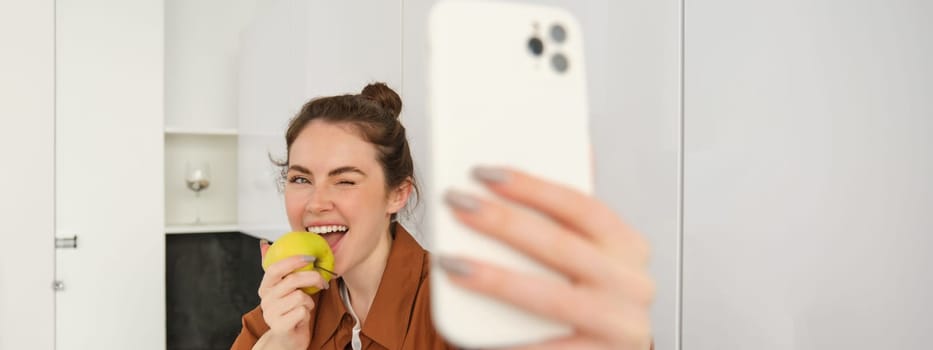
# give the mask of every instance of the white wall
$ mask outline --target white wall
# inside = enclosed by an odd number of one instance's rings
[[[933,98],[933,27],[931,2],[902,0],[874,1],[810,0],[778,1],[705,0],[686,3],[685,167],[684,350],[718,350],[929,349],[933,307],[933,256],[929,251],[933,244]]]
[[[609,53],[605,68],[606,114],[596,116],[592,130],[597,152],[597,194],[648,238],[652,246],[650,273],[657,285],[656,301],[651,312],[656,350],[680,349],[680,227],[679,169],[681,116],[680,71],[680,0],[613,1],[609,4]]]
[[[24,349],[51,350],[54,346],[54,296],[51,286],[54,270],[54,78],[54,0],[22,2],[0,2],[0,104],[0,159],[4,164],[0,176],[0,236],[4,250],[0,255],[0,349]]]

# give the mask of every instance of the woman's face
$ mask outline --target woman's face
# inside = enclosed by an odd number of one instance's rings
[[[405,205],[408,195],[407,185],[387,193],[384,171],[377,159],[377,151],[374,145],[364,140],[347,124],[334,124],[315,119],[306,126],[291,145],[285,187],[286,211],[292,230],[322,233],[335,255],[334,272],[341,275],[351,270],[365,260],[381,241],[389,242],[388,228],[391,214],[398,212]]]

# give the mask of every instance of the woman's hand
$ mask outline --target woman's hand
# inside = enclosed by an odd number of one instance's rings
[[[284,259],[272,265],[266,270],[258,291],[261,301],[261,306],[264,320],[271,329],[258,340],[254,349],[306,349],[310,342],[310,331],[309,324],[314,304],[313,299],[300,288],[315,286],[326,289],[328,285],[317,271],[306,271],[292,272],[313,262],[315,257],[305,256],[297,256]],[[261,252],[264,259],[268,247],[268,242],[261,242]]]
[[[650,306],[654,297],[654,285],[646,270],[650,250],[645,239],[602,203],[585,194],[517,171],[498,168],[477,168],[473,175],[501,198],[536,211],[543,216],[517,209],[500,201],[483,199],[455,191],[448,192],[446,198],[458,220],[477,231],[503,242],[563,274],[570,280],[569,284],[517,273],[470,259],[445,256],[438,261],[456,284],[505,301],[532,312],[570,325],[575,332],[569,337],[527,346],[520,349],[609,349],[646,350],[651,347]]]

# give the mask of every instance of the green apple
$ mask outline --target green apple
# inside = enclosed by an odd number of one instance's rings
[[[262,266],[264,270],[274,263],[286,258],[299,255],[312,256],[316,258],[315,262],[300,268],[294,271],[309,271],[314,270],[318,271],[327,284],[334,277],[327,271],[333,271],[334,267],[334,256],[326,240],[318,234],[310,232],[291,232],[283,235],[269,247],[262,262]],[[301,289],[306,293],[310,295],[317,293],[320,289],[316,287],[307,287]]]

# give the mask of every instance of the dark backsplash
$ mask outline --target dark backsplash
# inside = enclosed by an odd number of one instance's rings
[[[257,290],[262,274],[258,239],[241,233],[180,234],[166,235],[166,295],[167,349],[172,350],[193,350],[228,349],[241,329],[240,316],[259,304]]]

